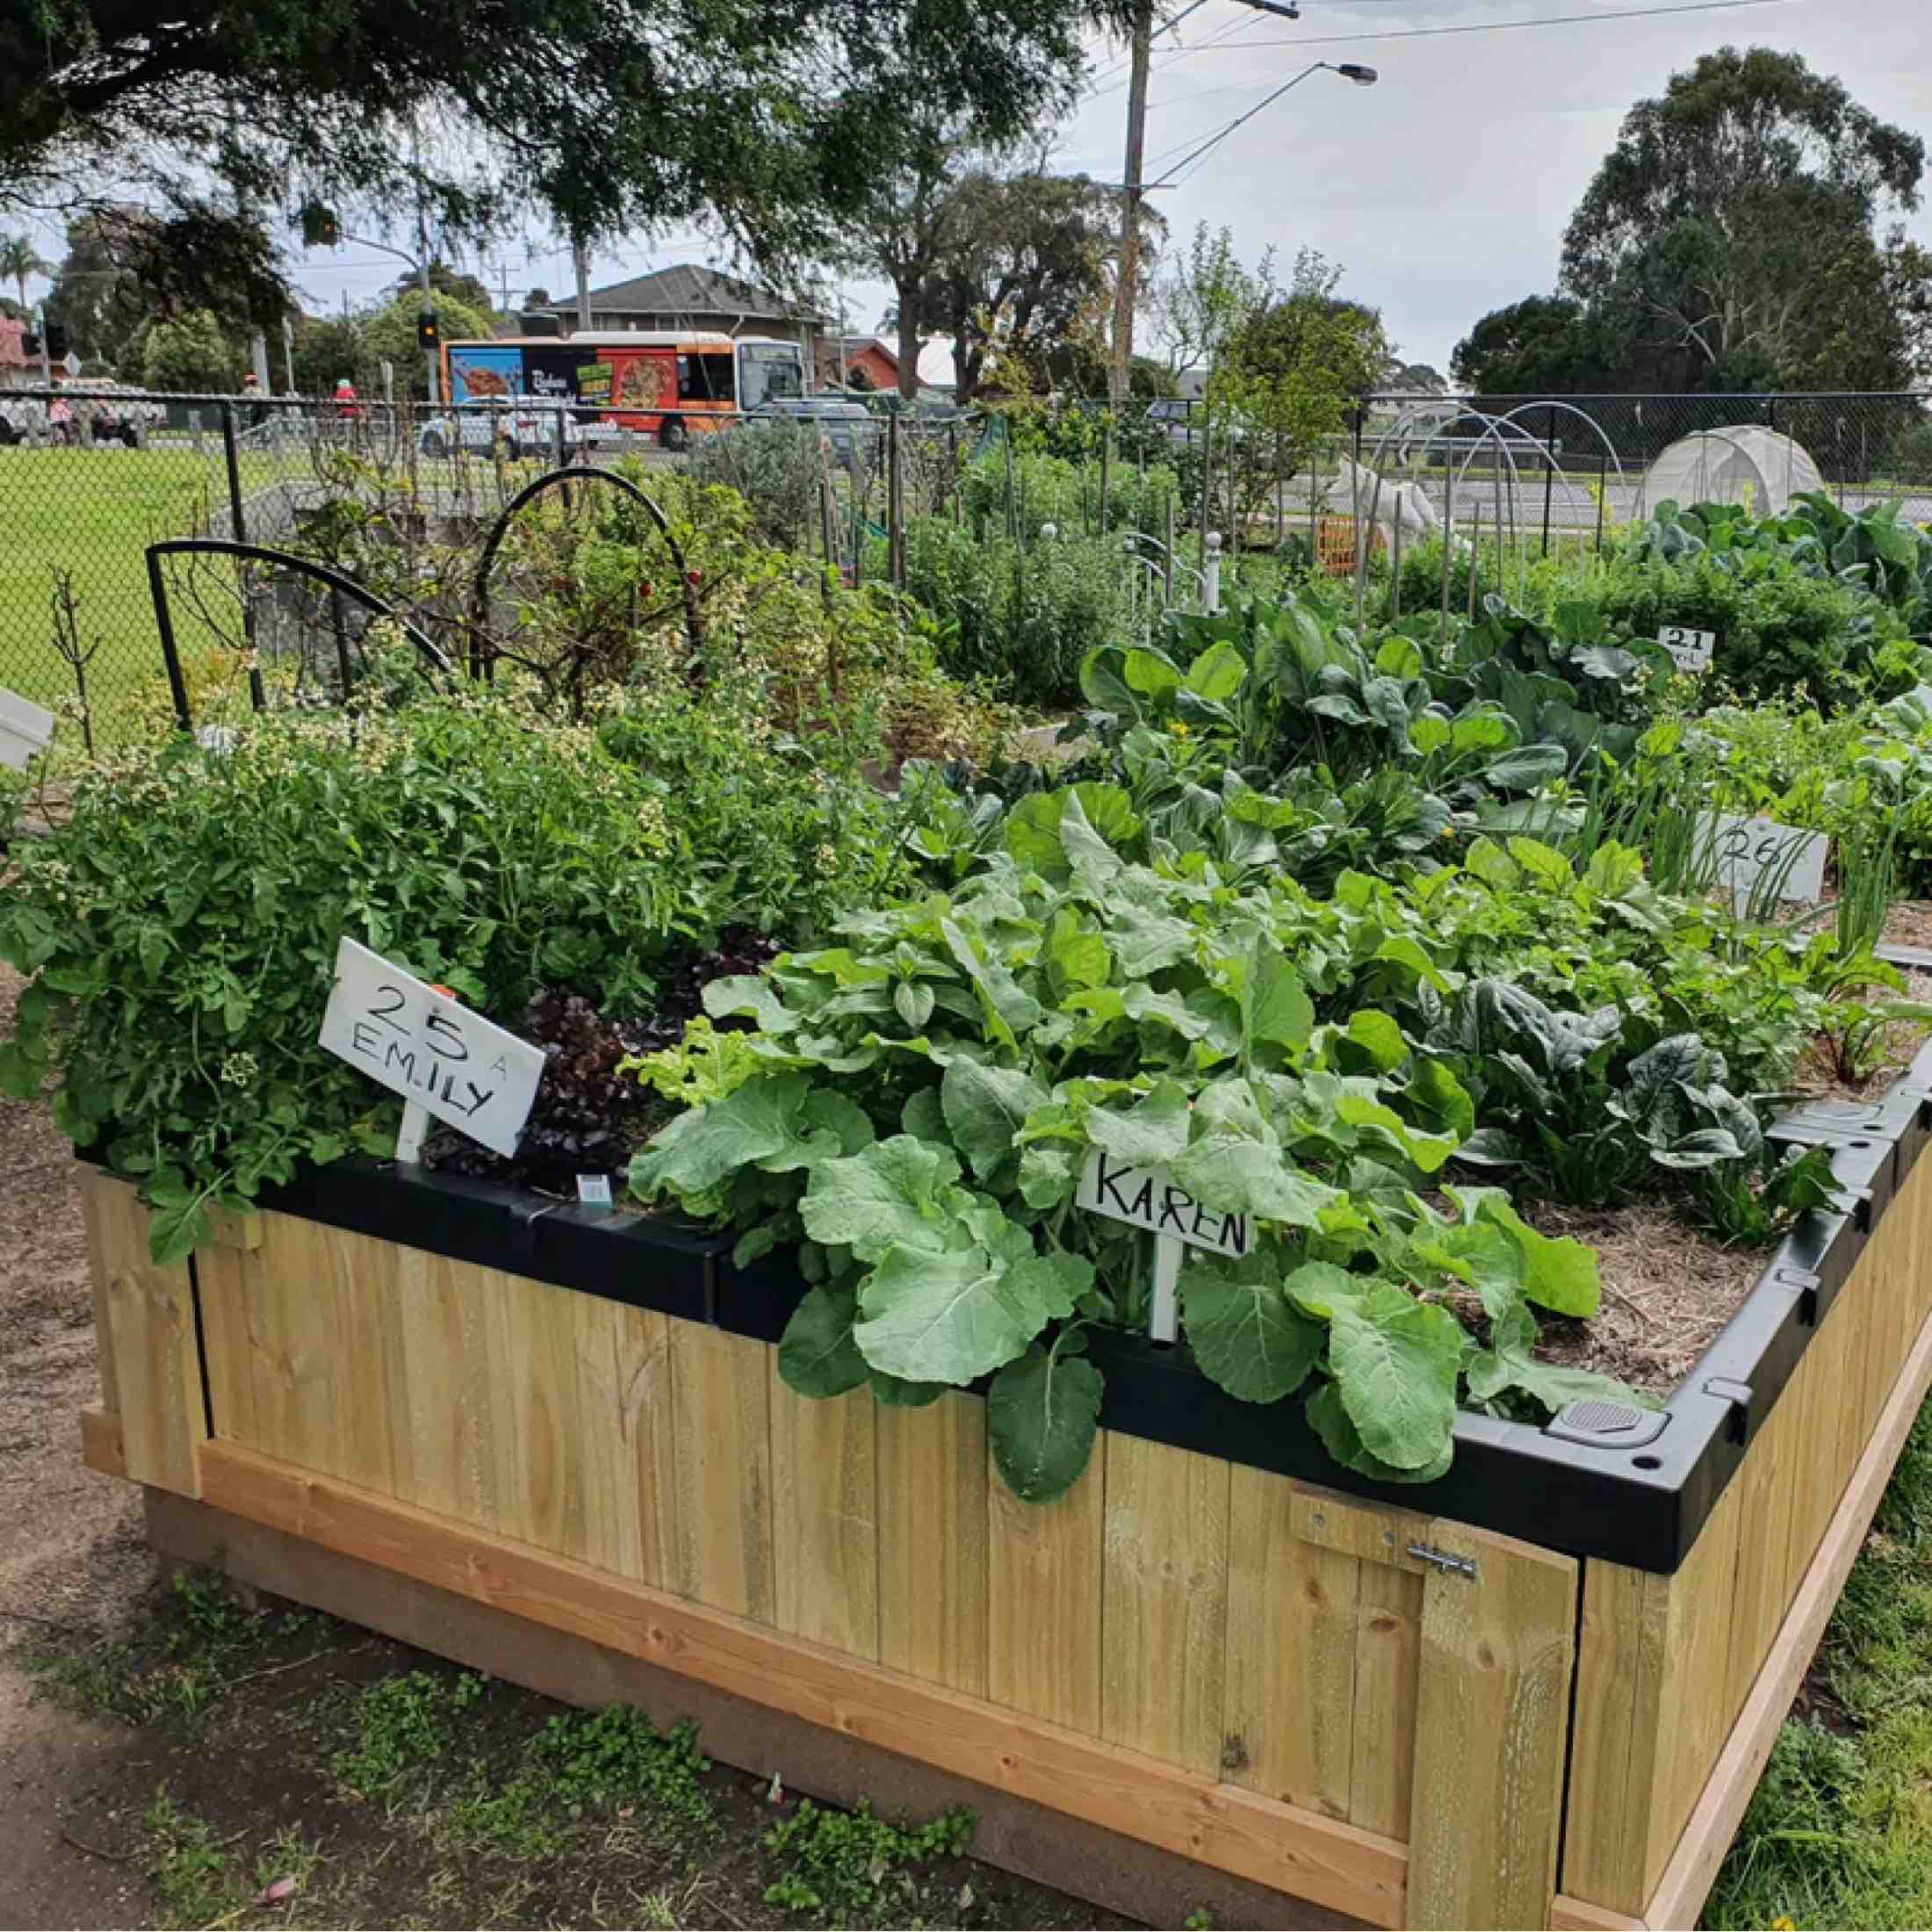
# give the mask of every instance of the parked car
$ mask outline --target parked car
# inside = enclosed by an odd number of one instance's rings
[[[883,428],[862,403],[830,396],[772,399],[746,414],[746,422],[787,421],[820,430],[827,439],[833,457],[849,465],[869,458]]]
[[[1149,404],[1146,415],[1148,427],[1162,429],[1171,444],[1184,447],[1190,445],[1194,438],[1193,407],[1186,399],[1157,399]]]
[[[11,394],[0,390],[0,446],[45,440],[47,433],[46,403],[39,398]]]
[[[467,400],[423,423],[416,438],[422,456],[435,460],[458,450],[485,454],[498,450],[512,461],[525,452],[552,453],[558,451],[560,423],[564,454],[573,456],[595,441],[595,425],[583,423],[570,407],[533,404],[527,398],[512,400]]]
[[[119,385],[104,381],[68,384],[61,392],[71,406],[73,424],[80,439],[97,445],[115,441],[130,449],[140,447],[165,420],[165,405]]]

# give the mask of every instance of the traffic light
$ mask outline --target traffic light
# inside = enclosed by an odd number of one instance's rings
[[[335,247],[340,243],[341,234],[338,216],[334,209],[318,201],[309,201],[300,210],[300,225],[306,247]]]
[[[418,313],[417,329],[419,345],[426,350],[436,350],[440,342],[438,319],[436,310],[425,308]]]

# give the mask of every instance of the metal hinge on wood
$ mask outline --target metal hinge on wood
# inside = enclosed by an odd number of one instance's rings
[[[1431,1566],[1445,1575],[1456,1575],[1473,1581],[1478,1579],[1479,1570],[1476,1560],[1438,1549],[1419,1542],[1408,1544],[1405,1553],[1411,1558]]]

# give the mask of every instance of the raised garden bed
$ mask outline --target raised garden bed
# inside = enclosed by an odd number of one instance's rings
[[[1851,1211],[1804,1222],[1663,1412],[1569,1412],[1545,1429],[1465,1416],[1451,1474],[1430,1487],[1383,1491],[1329,1463],[1294,1409],[1240,1404],[1196,1373],[1185,1352],[1107,1336],[1102,1437],[1084,1476],[1054,1505],[1020,1503],[989,1468],[983,1401],[962,1392],[917,1410],[799,1397],[778,1376],[774,1343],[802,1289],[778,1256],[739,1272],[723,1237],[557,1204],[489,1184],[358,1161],[312,1172],[177,1266],[155,1265],[133,1190],[98,1172],[86,1185],[106,1404],[84,1420],[88,1460],[149,1486],[157,1539],[183,1552],[224,1546],[239,1575],[586,1699],[618,1694],[611,1655],[655,1667],[660,1702],[737,1700],[835,1733],[890,1802],[891,1763],[912,1758],[1004,1806],[1059,1815],[1276,1892],[1272,1921],[1432,1926],[1685,1925],[1694,1920],[1932,1373],[1932,1164],[1918,1161],[1932,1121],[1932,1057],[1925,1055],[1879,1103],[1813,1105],[1779,1131],[1830,1145]],[[1006,1822],[994,1853],[1053,1876],[1051,1820],[1032,1833]],[[476,1634],[479,1604],[523,1640]]]

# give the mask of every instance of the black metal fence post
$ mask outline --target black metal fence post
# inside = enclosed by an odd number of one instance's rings
[[[224,454],[230,508],[232,540],[238,544],[247,544],[243,499],[239,470],[239,453],[233,404],[224,400],[220,406]],[[237,563],[237,572],[252,709],[260,713],[266,706],[265,688],[257,658],[254,608],[246,563]],[[180,700],[184,715],[185,699]]]
[[[1548,557],[1554,481],[1556,459],[1555,441],[1556,412],[1553,407],[1546,413],[1545,488],[1542,523],[1541,553],[1544,558]]]

